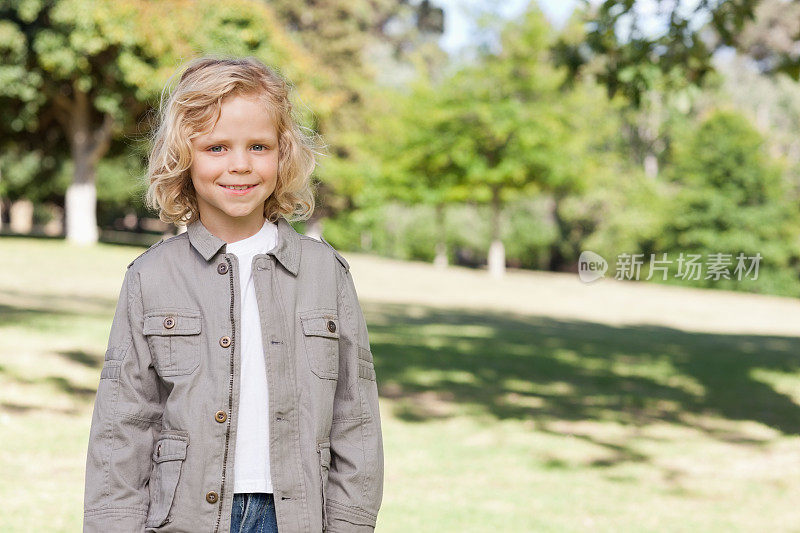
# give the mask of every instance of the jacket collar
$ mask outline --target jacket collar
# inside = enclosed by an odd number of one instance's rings
[[[268,252],[267,255],[272,255],[289,271],[294,275],[298,274],[299,268],[301,248],[299,235],[284,217],[279,217],[277,222],[278,240],[276,248]],[[186,227],[190,242],[195,249],[208,261],[218,253],[227,243],[222,239],[211,233],[198,218]]]

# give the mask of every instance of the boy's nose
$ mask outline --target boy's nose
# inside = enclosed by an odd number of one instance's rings
[[[252,169],[248,159],[246,156],[241,155],[239,156],[234,156],[232,159],[229,171],[232,173],[248,173],[252,171]]]

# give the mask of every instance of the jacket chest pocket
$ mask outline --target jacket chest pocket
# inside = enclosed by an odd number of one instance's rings
[[[156,370],[162,376],[173,376],[190,374],[198,368],[200,361],[200,348],[201,316],[199,311],[187,309],[161,309],[147,312],[144,318],[144,329],[143,333],[146,337],[150,348]]]
[[[188,444],[188,433],[175,431],[163,436],[156,441],[152,456],[153,464],[149,484],[150,504],[146,521],[145,527],[149,528],[158,527],[164,524],[172,507],[176,490],[181,474],[182,466],[186,458],[186,452]]]
[[[338,380],[339,362],[339,319],[336,311],[324,309],[302,311],[299,315],[302,325],[302,335],[309,366],[314,374],[320,378]]]

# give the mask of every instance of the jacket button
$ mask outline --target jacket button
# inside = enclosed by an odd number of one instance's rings
[[[217,267],[217,270],[219,274],[226,274],[228,271],[228,267],[227,263],[223,262],[224,263],[219,263]]]
[[[174,317],[170,316],[169,316],[164,319],[164,320],[163,324],[166,329],[170,329],[174,327],[176,322]]]
[[[215,420],[220,423],[226,422],[227,418],[227,414],[223,411],[221,410],[216,412],[215,416]]]
[[[335,332],[336,330],[336,325],[334,321],[330,320],[327,323],[327,327],[330,332]]]
[[[231,343],[231,340],[229,336],[224,336],[220,338],[219,342],[222,347],[225,348],[229,347]]]
[[[207,502],[212,503],[212,504],[217,502],[218,500],[218,494],[214,491],[210,491],[206,494],[206,498]]]

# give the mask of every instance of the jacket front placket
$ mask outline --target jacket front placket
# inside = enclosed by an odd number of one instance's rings
[[[230,344],[228,348],[228,360],[229,376],[227,405],[228,413],[225,437],[218,511],[218,515],[215,521],[214,532],[229,531],[234,491],[234,463],[237,428],[241,371],[241,355],[240,351],[241,327],[241,302],[238,259],[235,254],[227,253],[224,247],[220,258],[228,264],[228,279],[230,299],[228,309],[228,317]]]
[[[307,514],[296,506],[302,501],[302,469],[300,451],[299,419],[296,379],[296,368],[292,359],[292,336],[288,317],[293,316],[293,303],[285,297],[282,279],[289,283],[294,283],[290,272],[279,271],[280,267],[272,254],[259,254],[254,257],[253,271],[255,292],[259,311],[268,391],[268,399],[270,466],[278,527],[290,531],[307,531],[309,527],[302,518]]]
[[[310,532],[310,521],[303,473],[300,438],[299,403],[296,369],[293,358],[295,349],[293,323],[295,301],[293,295],[300,262],[300,246],[297,235],[286,220],[282,218],[278,220],[279,243],[275,249],[266,254],[258,254],[253,259],[253,275],[261,325],[268,387],[269,415],[270,463],[277,520],[280,531]],[[217,274],[221,274],[220,265],[227,265],[230,300],[227,319],[221,322],[229,324],[231,342],[228,353],[228,412],[232,415],[227,418],[219,498],[219,508],[213,533],[229,532],[234,490],[234,458],[239,406],[241,370],[241,301],[238,258],[235,254],[227,253],[226,243],[209,232],[198,220],[187,228],[190,240]],[[209,310],[217,308],[222,302],[208,301]]]

